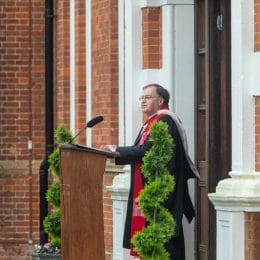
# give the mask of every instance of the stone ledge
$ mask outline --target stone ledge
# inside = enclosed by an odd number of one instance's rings
[[[259,212],[260,212],[260,173],[258,172],[247,173],[241,172],[237,172],[233,171],[228,174],[232,177],[231,178],[225,179],[219,182],[216,188],[216,193],[207,194],[209,198],[214,205],[216,210],[233,211]]]
[[[116,165],[113,163],[109,161],[107,161],[105,171],[107,173],[116,173],[114,174],[123,173],[124,171],[124,166],[120,166]]]
[[[168,5],[194,5],[194,0],[141,0],[140,2],[140,6],[141,8],[148,7],[158,7]]]

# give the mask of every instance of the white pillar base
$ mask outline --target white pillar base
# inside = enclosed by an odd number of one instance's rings
[[[244,244],[244,212],[260,212],[260,173],[256,172],[252,173],[234,172],[230,173],[231,178],[226,179],[219,182],[216,189],[216,192],[208,195],[214,206],[217,211],[217,260],[229,259],[230,260],[244,260],[245,253]]]
[[[231,212],[218,210],[217,213],[217,260],[229,259],[230,260],[244,260],[244,246],[243,248],[244,240],[244,212]]]
[[[111,197],[113,202],[113,255],[112,260],[118,260],[129,259],[129,250],[123,249],[123,237],[125,221],[128,198],[130,181],[130,174],[128,168],[124,174],[120,174],[114,177],[112,185],[107,187],[107,190],[111,193]]]

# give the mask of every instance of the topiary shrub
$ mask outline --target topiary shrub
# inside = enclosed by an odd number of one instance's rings
[[[51,211],[49,215],[45,218],[43,222],[44,230],[48,233],[50,240],[50,248],[61,248],[61,234],[60,211],[60,176],[59,172],[60,166],[59,150],[60,146],[67,142],[75,143],[71,131],[68,131],[64,125],[60,125],[55,131],[55,143],[57,144],[57,148],[53,152],[53,153],[49,155],[48,160],[50,166],[49,168],[53,176],[53,181],[48,190],[46,194],[47,201],[51,204]]]
[[[131,240],[134,246],[134,250],[140,255],[141,259],[146,260],[152,259],[155,260],[164,260],[169,259],[169,253],[165,250],[164,246],[167,241],[169,241],[174,234],[176,225],[172,215],[162,204],[168,197],[170,193],[174,191],[175,182],[174,178],[168,171],[167,166],[173,155],[173,139],[168,132],[168,125],[162,121],[158,121],[151,127],[149,141],[152,141],[152,148],[147,152],[143,158],[142,168],[142,172],[147,181],[147,183],[137,198],[139,206],[146,218],[147,226],[141,231],[136,233]]]

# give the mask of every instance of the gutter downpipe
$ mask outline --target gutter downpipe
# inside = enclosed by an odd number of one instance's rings
[[[40,179],[39,178],[40,185],[40,244],[42,245],[48,242],[48,236],[43,227],[43,219],[47,216],[48,212],[48,203],[46,199],[46,194],[48,187],[48,168],[49,170],[48,156],[53,152],[54,142],[54,132],[53,97],[53,17],[54,19],[53,10],[53,0],[45,0],[45,157],[42,162],[39,171]]]

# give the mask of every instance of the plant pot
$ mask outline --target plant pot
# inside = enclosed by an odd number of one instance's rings
[[[61,254],[38,254],[34,253],[33,255],[32,253],[32,260],[60,260],[61,258]]]

